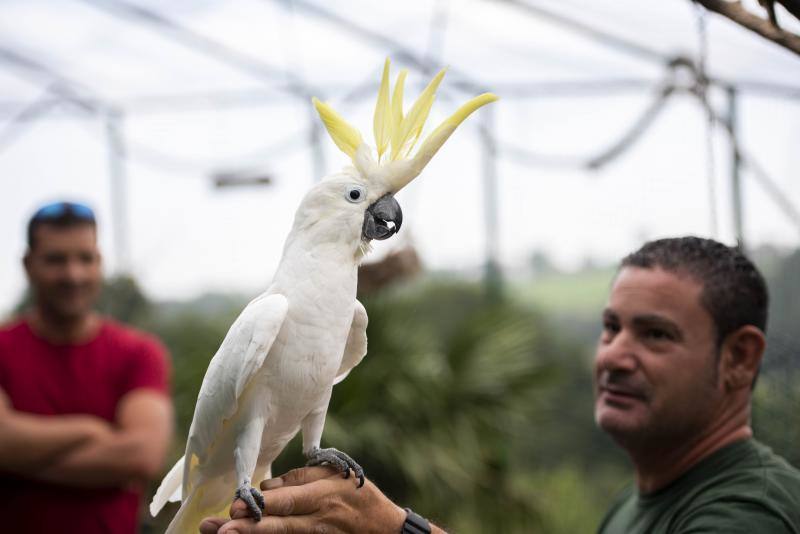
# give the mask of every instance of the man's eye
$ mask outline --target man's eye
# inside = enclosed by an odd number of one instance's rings
[[[603,324],[603,328],[604,332],[617,333],[619,330],[619,324],[608,321],[604,321]]]
[[[607,321],[604,320],[600,337],[600,343],[610,343],[619,331],[619,324]]]
[[[668,340],[672,339],[669,333],[663,330],[659,329],[648,329],[645,333],[645,337],[652,340],[659,341]]]
[[[44,262],[49,265],[60,265],[66,263],[66,256],[58,254],[59,255],[53,254],[44,256]]]

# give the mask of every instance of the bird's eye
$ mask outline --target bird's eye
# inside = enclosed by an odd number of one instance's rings
[[[345,197],[348,201],[353,203],[357,203],[361,201],[366,197],[366,193],[363,187],[359,186],[348,186],[345,191]]]

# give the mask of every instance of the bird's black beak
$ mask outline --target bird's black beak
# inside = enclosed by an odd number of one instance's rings
[[[364,216],[364,220],[362,230],[362,237],[367,240],[375,239],[378,240],[385,240],[398,232],[402,224],[402,211],[399,205],[392,195],[387,193],[367,208]]]

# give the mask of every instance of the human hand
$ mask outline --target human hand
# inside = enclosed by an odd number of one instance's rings
[[[71,425],[82,432],[88,442],[97,442],[105,440],[114,434],[114,430],[110,423],[96,416],[81,414],[62,415],[61,418],[64,425]]]
[[[357,488],[358,480],[353,477],[345,478],[332,468],[319,466],[295,469],[278,478],[266,480],[261,483],[265,499],[264,518],[256,524],[248,515],[244,503],[239,499],[232,504],[230,512],[232,520],[228,521],[220,518],[207,518],[200,524],[200,533],[205,534],[298,534],[324,532],[333,534],[352,532],[375,533],[389,533],[400,532],[406,515],[405,511],[391,501],[368,479],[362,488]]]

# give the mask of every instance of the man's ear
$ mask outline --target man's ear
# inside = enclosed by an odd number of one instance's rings
[[[757,375],[766,345],[765,335],[758,327],[751,325],[745,325],[728,335],[722,345],[721,352],[720,373],[727,391],[751,386]]]
[[[30,250],[27,250],[22,259],[23,266],[27,274],[29,275],[30,273],[31,254]]]

